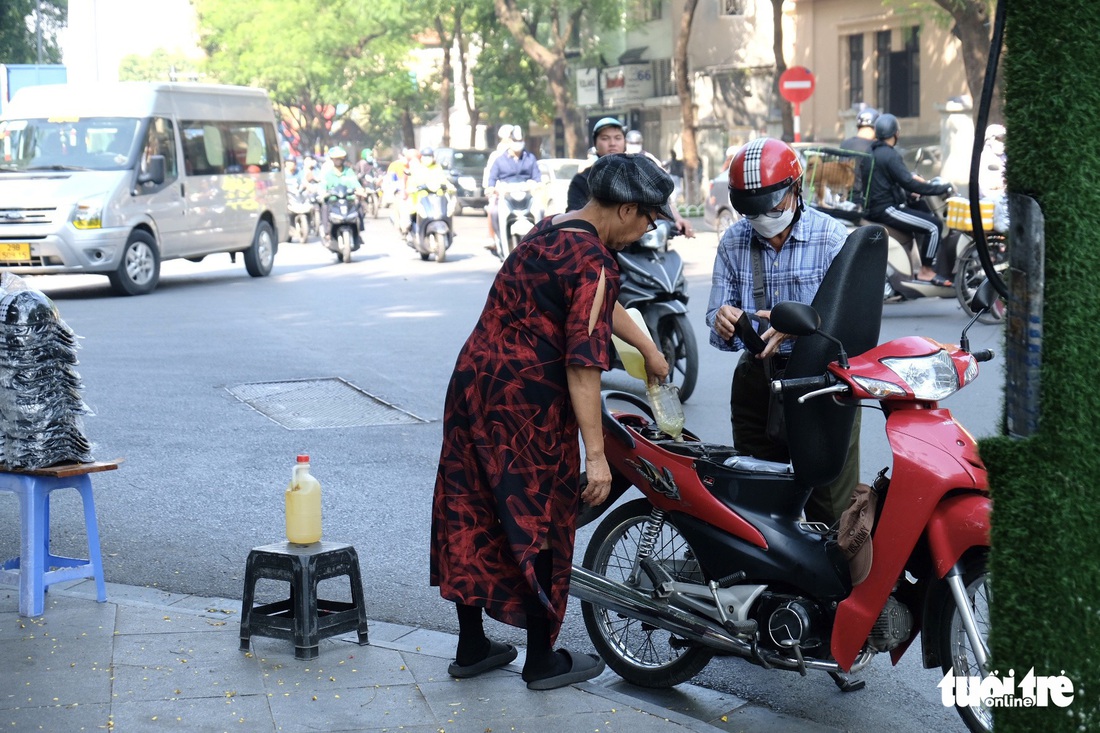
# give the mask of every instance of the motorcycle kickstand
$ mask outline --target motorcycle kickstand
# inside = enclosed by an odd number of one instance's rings
[[[857,680],[853,681],[834,671],[827,672],[841,692],[845,693],[859,691],[866,687],[866,680]]]

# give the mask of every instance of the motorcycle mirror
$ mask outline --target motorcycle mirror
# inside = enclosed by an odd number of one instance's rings
[[[991,280],[987,278],[978,288],[970,303],[970,310],[974,314],[970,320],[963,329],[960,339],[960,348],[966,352],[970,352],[970,345],[967,333],[972,325],[987,311],[995,304],[999,296]]]
[[[817,332],[821,324],[820,316],[811,306],[794,301],[784,301],[772,308],[770,318],[771,324],[777,331],[796,336],[808,336]]]

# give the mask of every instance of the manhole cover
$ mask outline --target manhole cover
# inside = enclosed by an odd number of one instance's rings
[[[330,378],[250,383],[226,388],[232,395],[284,427],[292,430],[425,423],[429,421],[401,409],[362,390],[344,379]]]

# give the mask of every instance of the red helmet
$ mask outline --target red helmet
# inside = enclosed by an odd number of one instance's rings
[[[777,139],[764,137],[753,140],[741,147],[734,156],[729,169],[729,194],[732,207],[743,215],[753,216],[765,213],[775,208],[785,196],[790,188],[799,182],[803,173],[803,168],[795,151],[787,144]]]

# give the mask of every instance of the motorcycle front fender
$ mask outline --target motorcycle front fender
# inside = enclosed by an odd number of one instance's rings
[[[974,493],[952,496],[940,502],[929,521],[926,532],[936,576],[943,579],[968,549],[975,547],[988,547],[990,543],[990,517],[991,501],[987,495]]]

